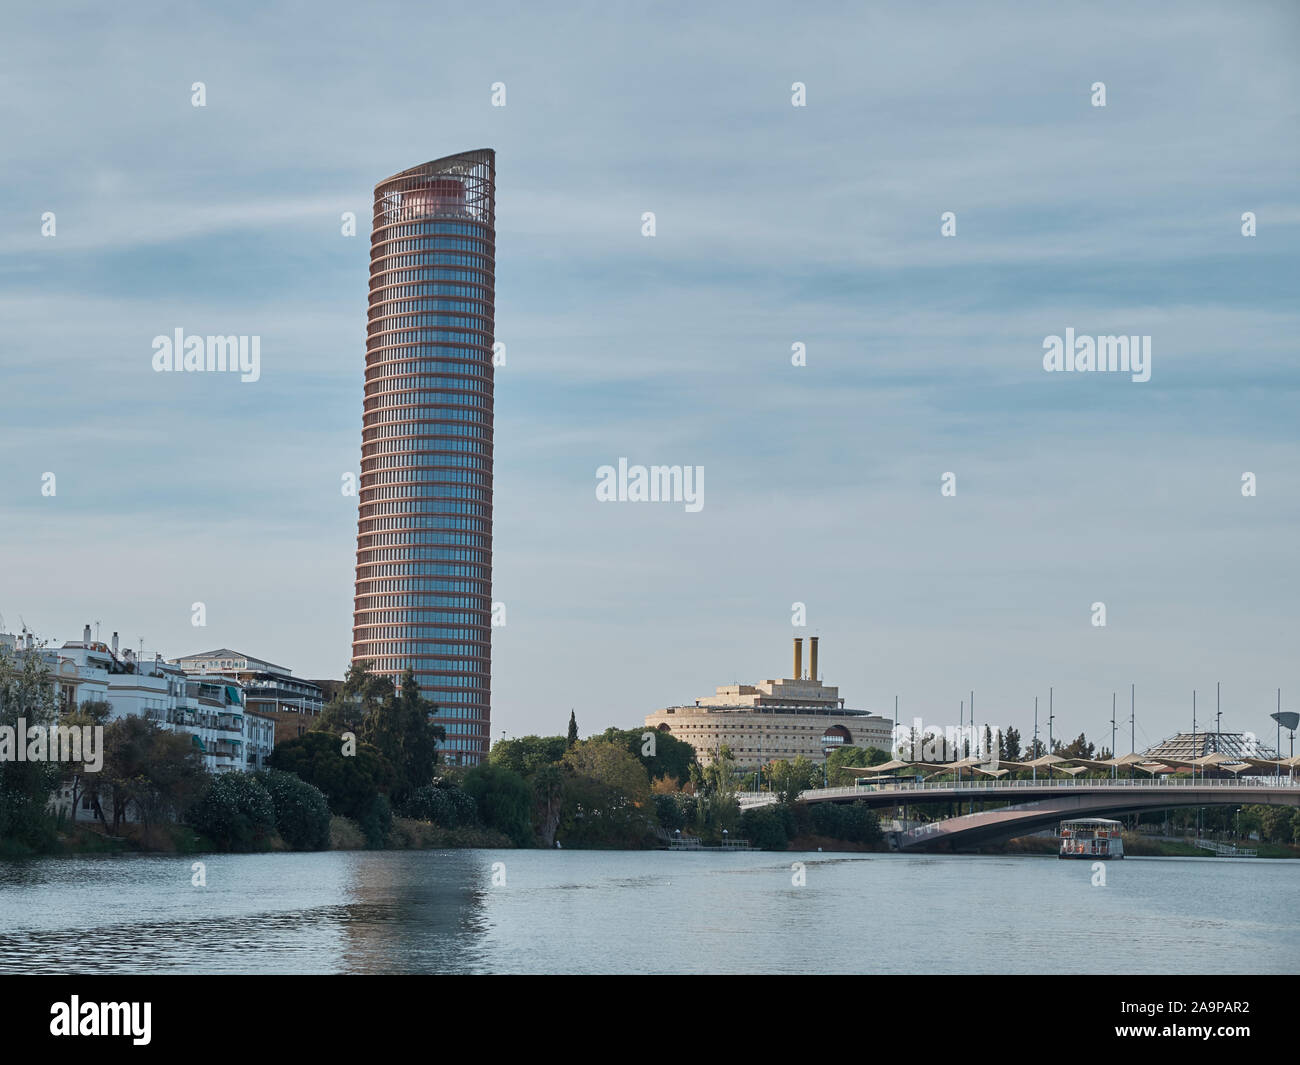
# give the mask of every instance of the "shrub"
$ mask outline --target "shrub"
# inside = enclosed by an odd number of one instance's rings
[[[209,838],[218,849],[224,851],[245,851],[263,848],[275,828],[275,809],[270,794],[252,775],[242,772],[228,772],[215,777],[202,795],[191,807],[188,820],[193,828]]]
[[[474,798],[458,787],[432,784],[417,789],[410,794],[400,807],[400,812],[403,817],[421,821],[428,821],[447,829],[474,825],[477,819],[477,807]]]
[[[291,773],[270,769],[255,775],[255,779],[266,789],[273,802],[276,828],[284,842],[293,850],[327,850],[330,842],[330,813],[327,799],[322,791]]]
[[[365,837],[354,820],[340,816],[332,816],[330,823],[330,848],[337,850],[352,850],[365,848],[366,843]]]
[[[778,806],[765,806],[748,809],[742,814],[740,820],[740,830],[743,837],[748,839],[752,845],[767,850],[785,850],[788,842],[786,810]]]

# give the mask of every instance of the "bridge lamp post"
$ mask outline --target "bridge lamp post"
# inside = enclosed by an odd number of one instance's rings
[[[1290,732],[1290,745],[1291,755],[1294,756],[1294,743],[1295,731],[1300,724],[1300,713],[1294,712],[1280,712],[1280,688],[1279,690],[1279,712],[1270,715],[1277,723],[1278,727],[1277,736],[1277,776],[1280,781],[1280,765],[1281,759],[1280,732],[1284,727]],[[1292,775],[1295,770],[1292,766]]]

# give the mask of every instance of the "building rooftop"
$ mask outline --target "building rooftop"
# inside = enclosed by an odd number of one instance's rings
[[[1180,733],[1161,741],[1143,752],[1144,756],[1154,758],[1166,758],[1184,761],[1216,753],[1232,757],[1246,757],[1268,760],[1276,759],[1278,755],[1274,748],[1261,742],[1253,734],[1234,732],[1199,732],[1194,733]]]
[[[192,662],[217,659],[241,661],[245,664],[241,667],[226,667],[229,668],[264,669],[290,675],[291,671],[285,667],[276,664],[229,648],[221,648],[179,657],[170,661],[182,665]]]

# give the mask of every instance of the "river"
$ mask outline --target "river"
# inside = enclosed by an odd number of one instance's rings
[[[74,857],[0,863],[0,971],[56,973],[988,973],[1295,973],[1300,967],[1300,862],[1256,859],[1130,858],[1105,865],[1106,885],[1094,886],[1091,864],[1038,857],[470,850],[242,855]],[[203,861],[206,886],[192,886],[194,861]]]

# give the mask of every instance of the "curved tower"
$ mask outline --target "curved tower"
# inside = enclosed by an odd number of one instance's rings
[[[397,679],[409,664],[424,694],[440,708],[436,720],[448,731],[442,757],[448,764],[473,765],[486,758],[489,743],[492,525],[494,273],[494,151],[485,149],[445,157],[398,173],[376,185],[372,234],[352,660],[371,660],[374,671]]]

